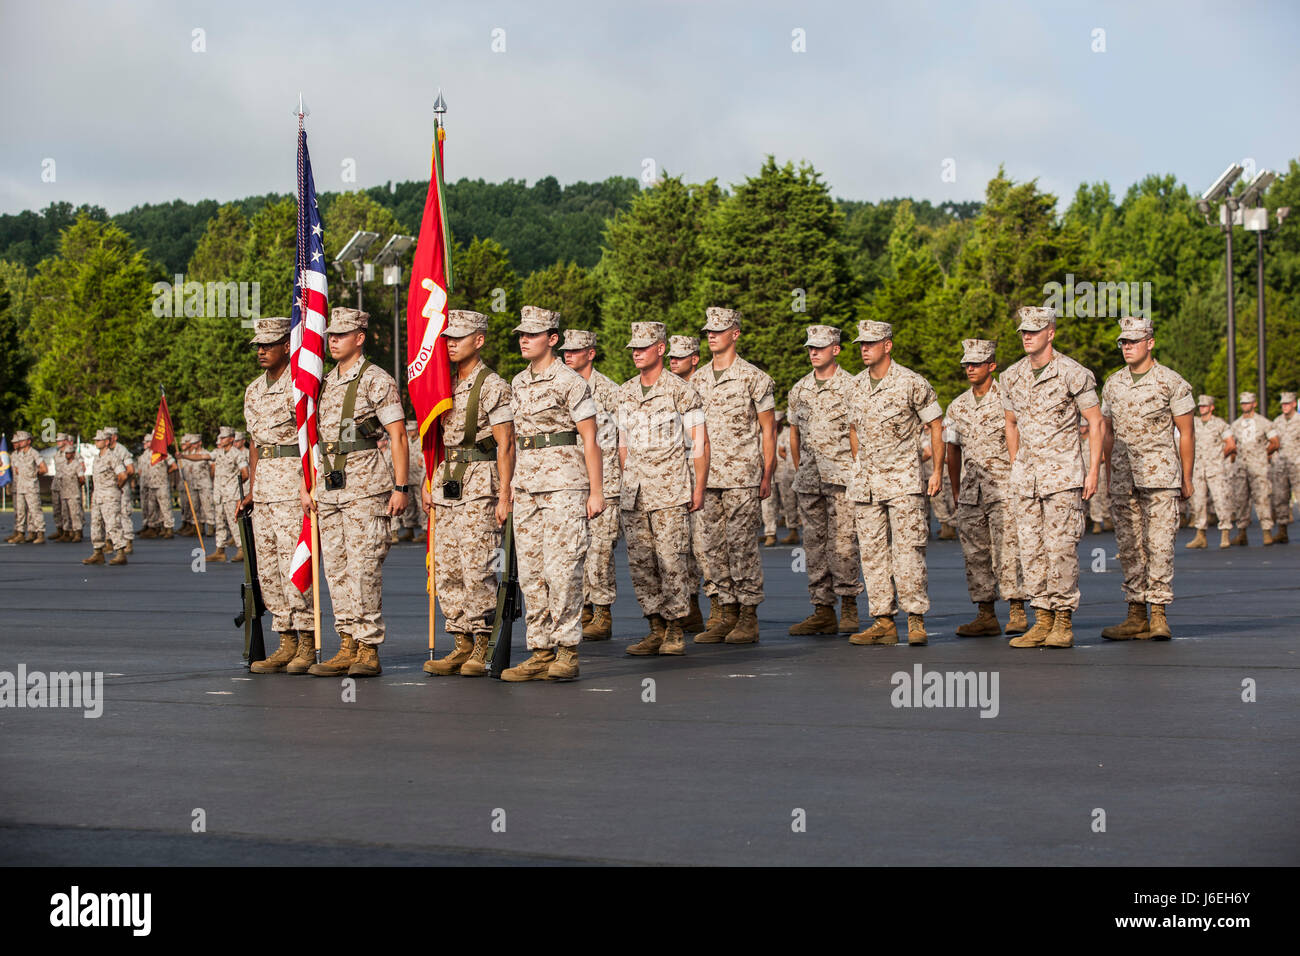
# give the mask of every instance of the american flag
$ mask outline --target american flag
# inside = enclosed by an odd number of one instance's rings
[[[291,319],[291,343],[290,366],[294,391],[296,425],[306,487],[310,493],[315,479],[318,442],[317,402],[323,378],[327,300],[326,262],[323,245],[323,232],[319,214],[306,139],[300,118],[298,141],[298,190],[297,261]],[[296,587],[304,594],[312,585],[310,515],[304,515],[303,527],[291,564],[291,577]]]

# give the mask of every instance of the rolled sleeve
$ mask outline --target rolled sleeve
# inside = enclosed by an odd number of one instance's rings
[[[1086,390],[1076,395],[1076,404],[1080,411],[1084,411],[1099,405],[1099,399],[1095,387],[1091,387]]]
[[[379,407],[376,411],[376,417],[382,425],[386,426],[405,419],[405,414],[404,410],[400,404],[389,404]]]
[[[922,423],[927,425],[934,420],[942,418],[943,412],[937,400],[933,400],[921,408],[918,414]]]
[[[1171,412],[1175,416],[1180,416],[1189,414],[1195,411],[1197,406],[1194,399],[1189,390],[1185,392],[1181,390],[1173,396],[1170,405]]]
[[[594,401],[588,394],[575,405],[571,405],[571,414],[574,421],[579,422],[596,417],[598,411]]]
[[[508,402],[507,402],[490,411],[488,414],[489,423],[494,426],[513,422],[514,416],[512,408]]]
[[[702,408],[695,408],[689,410],[682,415],[682,419],[684,428],[689,431],[705,423],[705,415]]]

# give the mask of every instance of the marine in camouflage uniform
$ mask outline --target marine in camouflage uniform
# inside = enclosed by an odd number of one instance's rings
[[[426,481],[425,467],[421,441],[418,428],[418,422],[412,419],[406,419],[406,426],[408,445],[408,483],[417,488],[424,488]],[[425,543],[428,537],[418,496],[412,495],[407,508],[396,520],[396,524],[401,530],[398,535],[399,541],[411,541],[415,543]]]
[[[133,553],[133,541],[135,534],[133,518],[133,482],[138,477],[134,458],[124,444],[119,441],[119,435],[117,427],[106,427],[105,431],[109,440],[108,448],[119,460],[125,469],[127,478],[121,489],[120,517],[124,536],[127,543],[125,550],[127,554]]]
[[[1113,528],[1107,471],[1103,467],[1099,474],[1097,490],[1086,503],[1087,517],[1091,524],[1091,533],[1098,534]],[[1087,422],[1082,421],[1079,429],[1081,452],[1081,459],[1085,472],[1091,460],[1091,449],[1089,437],[1090,427]]]
[[[800,511],[810,599],[815,612],[789,629],[791,636],[857,632],[859,625],[857,598],[863,587],[859,577],[859,552],[855,524],[855,506],[847,499],[847,487],[854,467],[850,439],[850,403],[854,376],[839,365],[841,330],[830,325],[807,326],[805,343],[813,370],[797,381],[788,394],[790,456],[796,468],[792,486]],[[840,616],[836,618],[836,601],[840,601]]]
[[[1231,424],[1231,431],[1236,443],[1237,463],[1233,484],[1235,521],[1238,532],[1233,541],[1234,545],[1248,545],[1247,530],[1251,521],[1251,508],[1252,502],[1263,533],[1263,543],[1270,546],[1273,542],[1272,491],[1271,487],[1269,457],[1279,448],[1279,433],[1271,421],[1256,411],[1256,397],[1254,392],[1242,392],[1239,398],[1242,414]]]
[[[81,542],[83,533],[84,519],[81,489],[84,483],[85,468],[70,435],[59,433],[57,437],[58,449],[56,456],[53,485],[59,489],[58,508],[55,514],[55,523],[60,533],[54,540],[69,542]]]
[[[510,487],[516,455],[510,385],[483,364],[480,355],[486,341],[489,317],[473,311],[451,310],[445,335],[456,370],[452,407],[439,418],[447,458],[423,496],[434,512],[434,547],[437,599],[454,648],[440,659],[425,662],[424,672],[437,675],[482,676],[487,673],[487,653],[496,607],[495,553],[500,544],[500,529],[511,511],[512,499]]]
[[[687,634],[699,633],[705,626],[699,602],[699,592],[702,579],[702,573],[695,551],[696,525],[700,512],[694,511],[688,513],[691,538],[689,554],[688,597],[690,608],[684,629]],[[669,337],[668,364],[669,370],[684,381],[691,382],[700,360],[698,336],[673,335]],[[691,441],[688,434],[685,439],[692,479],[692,488],[696,476],[695,457],[691,452]]]
[[[213,455],[202,447],[202,435],[193,433],[185,436],[182,442],[181,471],[188,490],[182,509],[185,519],[181,534],[192,534],[199,530],[207,530],[213,519]]]
[[[251,520],[258,575],[264,604],[272,616],[272,626],[282,640],[277,651],[265,660],[250,663],[251,673],[306,674],[316,660],[312,591],[300,592],[292,579],[293,558],[304,523],[300,496],[303,488],[302,460],[298,443],[294,391],[289,368],[290,318],[276,317],[257,320],[251,345],[264,372],[247,385],[244,398],[244,419],[252,445],[241,510],[251,505]]]
[[[524,599],[527,647],[534,653],[525,661],[503,672],[502,680],[571,679],[579,674],[578,647],[582,638],[580,622],[586,557],[590,542],[589,522],[606,507],[602,483],[603,464],[597,434],[597,408],[586,381],[553,354],[559,342],[560,313],[525,305],[519,326],[521,354],[530,364],[511,381],[511,396],[516,432],[517,459],[513,478],[514,526],[519,577]]]
[[[932,515],[939,524],[938,537],[942,540],[952,540],[956,538],[956,505],[946,468],[941,461],[939,470],[941,474],[941,487],[939,493],[925,497],[926,512],[927,536],[929,532],[929,516]],[[923,431],[919,437],[918,447],[922,466],[922,481],[928,487],[934,468],[928,434]]]
[[[1233,515],[1230,492],[1229,463],[1226,456],[1235,451],[1235,440],[1226,421],[1213,414],[1215,401],[1212,396],[1201,394],[1198,400],[1198,414],[1193,424],[1195,450],[1192,495],[1189,508],[1191,523],[1197,534],[1185,547],[1195,549],[1207,548],[1206,532],[1209,518],[1209,501],[1212,500],[1220,531],[1220,549],[1229,547]]]
[[[142,453],[138,461],[138,466],[142,516],[141,538],[173,538],[173,523],[171,507],[170,476],[177,468],[175,460],[170,454],[164,454],[156,463],[152,461],[153,455],[151,448],[153,432],[144,435]]]
[[[855,460],[847,497],[855,503],[855,520],[872,626],[849,637],[853,644],[897,644],[898,638],[894,617],[900,607],[908,614],[908,645],[925,645],[928,640],[923,618],[929,607],[926,555],[927,535],[924,495],[940,491],[942,474],[933,473],[928,485],[923,483],[918,448],[921,430],[928,428],[934,459],[942,462],[944,453],[941,424],[942,411],[933,388],[922,376],[892,360],[892,328],[889,323],[864,320],[854,341],[860,344],[865,369],[856,376],[850,394],[850,440]]]
[[[637,598],[651,632],[626,650],[633,656],[685,654],[684,627],[689,610],[689,512],[702,506],[709,461],[709,445],[702,402],[696,389],[664,368],[667,345],[666,327],[660,322],[632,322],[629,346],[639,373],[620,387],[616,406],[618,446],[622,474],[621,517],[627,541],[629,569]],[[698,470],[693,473],[688,463],[688,453],[697,459]],[[686,434],[692,436],[692,452],[686,451]]]
[[[997,381],[992,376],[997,367],[995,341],[967,338],[963,343],[962,365],[972,386],[950,403],[944,421],[945,451],[948,477],[958,490],[956,519],[970,598],[978,607],[977,618],[955,629],[958,637],[996,636],[1004,632],[993,608],[998,597],[1009,602],[1010,610],[1006,632],[1017,636],[1028,629],[1023,581],[1010,480],[1011,465],[1005,435],[1006,422]]]
[[[1083,502],[1095,492],[1100,468],[1102,422],[1094,375],[1079,363],[1053,349],[1057,316],[1049,307],[1023,307],[1018,310],[1019,328],[1026,354],[999,377],[999,385],[1006,422],[1007,443],[1012,462],[1010,481],[1016,500],[1017,530],[1025,588],[1037,613],[1034,626],[1008,643],[1014,647],[1073,647],[1072,615],[1079,602],[1079,569],[1077,549],[1084,527]],[[1085,473],[1079,433],[1081,415],[1092,429],[1092,455]]]
[[[1288,527],[1292,517],[1292,500],[1300,491],[1300,417],[1297,413],[1296,392],[1283,392],[1280,398],[1281,414],[1272,421],[1279,437],[1279,448],[1270,461],[1270,479],[1272,491],[1272,508],[1275,525],[1274,538],[1275,543],[1289,543]]]
[[[591,541],[585,565],[583,638],[589,640],[605,640],[612,636],[612,608],[617,596],[614,556],[615,547],[619,534],[619,514],[620,472],[616,415],[619,401],[619,385],[595,369],[593,364],[597,346],[597,335],[591,331],[568,329],[559,350],[564,363],[587,381],[597,408],[597,435],[602,453],[602,486],[606,501],[605,511],[589,522]]]
[[[778,542],[785,545],[799,544],[799,523],[797,498],[792,486],[796,471],[790,448],[790,432],[785,413],[778,409],[775,413],[777,431],[776,446],[776,468],[773,479],[772,492],[761,504],[761,515],[765,546],[773,546],[778,543],[776,536],[779,522],[783,522],[789,533]]]
[[[338,363],[322,381],[318,410],[322,456],[321,479],[315,490],[324,576],[328,584],[340,648],[335,657],[312,666],[307,673],[313,676],[377,677],[382,671],[377,650],[385,639],[386,629],[382,614],[382,566],[391,546],[391,519],[406,507],[408,494],[405,416],[396,382],[386,371],[364,359],[363,350],[370,314],[355,309],[335,307],[326,330],[331,355]],[[377,446],[377,438],[386,432],[393,447],[393,467],[389,468]],[[349,394],[355,396],[350,416],[344,413]]]
[[[1174,549],[1179,523],[1179,498],[1191,497],[1195,442],[1192,419],[1196,406],[1190,385],[1177,373],[1153,360],[1153,331],[1149,317],[1123,317],[1119,341],[1127,365],[1107,378],[1102,391],[1102,414],[1105,425],[1104,454],[1110,473],[1111,503],[1119,558],[1124,572],[1122,588],[1129,612],[1122,623],[1103,629],[1102,636],[1112,640],[1144,639],[1167,640],[1172,637],[1165,610],[1173,598]],[[1173,439],[1175,427],[1179,435],[1178,445]]]
[[[104,564],[107,549],[116,552],[108,564],[124,566],[127,562],[125,547],[127,543],[121,522],[121,494],[119,481],[125,482],[126,471],[119,458],[108,449],[108,434],[102,429],[96,432],[94,441],[98,452],[92,467],[91,525],[93,551],[91,556],[83,560],[83,564]]]
[[[769,375],[736,354],[736,344],[741,332],[741,313],[730,309],[711,307],[706,310],[706,331],[713,360],[692,378],[704,405],[711,448],[706,494],[694,526],[694,545],[711,603],[708,627],[693,639],[699,643],[755,643],[760,639],[756,609],[763,600],[763,571],[758,536],[762,500],[769,495],[776,464],[774,385]]]
[[[44,543],[46,539],[44,518],[39,495],[39,476],[46,473],[47,469],[39,453],[31,446],[32,438],[27,431],[17,431],[14,435],[14,449],[10,455],[10,464],[13,480],[11,484],[15,516],[15,531],[6,542]]]
[[[207,556],[207,561],[227,561],[226,547],[236,548],[239,537],[237,513],[239,507],[241,482],[247,482],[247,469],[242,456],[233,445],[234,430],[226,426],[220,426],[217,447],[213,462],[214,476],[214,493],[213,497],[216,533],[214,539],[216,550]],[[240,547],[230,559],[236,563],[245,559]]]

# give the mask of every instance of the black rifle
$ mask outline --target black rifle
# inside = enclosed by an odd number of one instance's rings
[[[504,560],[502,576],[497,593],[497,603],[489,645],[490,666],[489,673],[491,677],[500,679],[503,672],[510,667],[513,622],[521,616],[521,605],[513,530],[513,513],[507,519],[503,527],[502,542]]]
[[[244,555],[245,578],[241,586],[242,611],[234,620],[235,626],[244,628],[244,659],[249,664],[266,659],[266,654],[261,616],[266,610],[260,588],[252,523],[252,509],[251,502],[248,508],[239,512],[237,516]]]

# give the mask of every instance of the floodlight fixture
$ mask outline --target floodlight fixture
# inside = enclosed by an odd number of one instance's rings
[[[1269,170],[1261,170],[1243,193],[1238,198],[1242,206],[1249,207],[1256,205],[1261,198],[1263,193],[1276,180],[1276,174]]]
[[[1234,163],[1227,168],[1216,181],[1202,196],[1202,200],[1209,202],[1214,202],[1226,197],[1232,186],[1244,171],[1242,165]]]
[[[368,249],[379,237],[379,233],[361,230],[357,230],[337,255],[335,261],[340,262],[357,261],[361,260]]]

